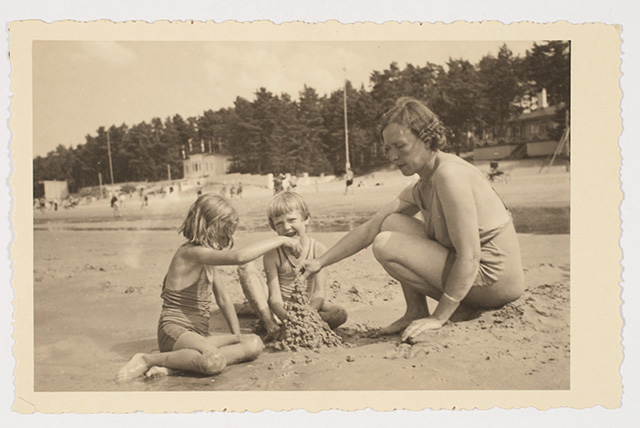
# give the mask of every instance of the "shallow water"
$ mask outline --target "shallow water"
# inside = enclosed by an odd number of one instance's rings
[[[34,230],[43,231],[165,231],[178,230],[183,219],[180,215],[170,215],[144,217],[140,215],[115,218],[111,216],[75,217],[60,218],[46,217],[34,218]],[[512,207],[511,211],[517,233],[552,234],[565,234],[570,233],[570,207]],[[309,233],[342,232],[347,232],[371,218],[376,213],[367,211],[351,212],[342,211],[324,215],[314,216],[308,228]],[[248,213],[242,217],[238,232],[262,232],[271,230],[262,213]]]

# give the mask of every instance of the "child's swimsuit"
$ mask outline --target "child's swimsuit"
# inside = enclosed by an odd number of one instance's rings
[[[294,264],[287,256],[284,252],[283,247],[279,247],[276,249],[279,261],[279,264],[277,272],[283,301],[288,301],[293,291],[296,274],[296,268]],[[300,260],[312,259],[316,258],[316,246],[317,242],[313,239],[309,237],[310,241],[306,254],[302,255]],[[313,289],[314,285],[314,279],[310,277],[307,281],[307,289],[305,290],[308,296]]]
[[[502,224],[489,228],[479,225],[479,233],[481,249],[481,256],[478,274],[473,284],[475,286],[489,286],[497,283],[506,284],[520,284],[523,280],[523,275],[517,238],[510,213],[506,210],[510,217]],[[485,176],[475,167],[465,162],[445,161],[437,167],[431,177],[431,195],[424,194],[425,188],[421,179],[401,193],[400,199],[409,202],[418,206],[422,213],[425,223],[424,227],[427,238],[433,240],[450,249],[443,273],[442,283],[445,284],[456,257],[455,249],[451,241],[442,205],[438,197],[436,188],[434,184],[439,168],[446,163],[455,162],[473,169],[486,180]],[[424,202],[429,200],[429,204]]]
[[[293,291],[296,274],[295,265],[284,252],[283,248],[279,247],[277,250],[279,260],[279,264],[277,272],[283,301],[289,301]],[[345,323],[348,317],[347,311],[342,307],[325,301],[319,311],[320,317],[333,329]],[[314,239],[310,238],[309,246],[307,252],[301,258],[301,260],[313,259],[317,257],[317,251],[316,247],[317,243]],[[315,284],[314,277],[307,279],[306,296],[310,296],[314,289]]]
[[[172,290],[165,287],[166,277],[164,282],[161,296],[163,300],[163,305],[158,325],[158,337],[159,351],[164,352],[171,351],[179,337],[185,332],[190,331],[204,336],[208,334],[210,311],[212,300],[213,267],[205,265],[196,281],[192,285],[180,290]]]

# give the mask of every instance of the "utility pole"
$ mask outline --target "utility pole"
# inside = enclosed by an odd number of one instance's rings
[[[111,184],[113,187],[114,183],[114,177],[113,172],[112,161],[110,145],[110,134],[108,129],[107,131],[107,137],[108,153],[109,163],[111,179]]]
[[[101,172],[98,173],[99,179],[99,183],[100,195],[100,199],[102,199],[104,197],[102,183],[102,177]]]
[[[350,170],[349,151],[348,124],[347,115],[347,90],[346,67],[346,63],[343,69],[345,74],[344,79],[343,102],[344,117],[345,137],[345,167],[346,171]]]
[[[167,164],[168,178],[169,181],[171,181],[171,169],[170,164]]]

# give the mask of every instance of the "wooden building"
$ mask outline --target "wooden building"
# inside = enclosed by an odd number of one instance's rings
[[[559,141],[553,138],[557,125],[555,121],[558,111],[563,108],[564,104],[546,106],[546,95],[542,93],[540,105],[534,109],[527,107],[522,114],[509,120],[506,124],[489,129],[485,129],[480,135],[476,135],[476,141],[474,149],[474,160],[489,160],[512,159],[531,157],[542,157],[552,155],[557,149]],[[561,154],[567,156],[569,155],[569,144],[565,145]]]

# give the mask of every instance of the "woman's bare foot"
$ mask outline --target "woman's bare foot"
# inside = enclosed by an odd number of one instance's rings
[[[135,354],[132,358],[124,367],[122,367],[116,376],[116,383],[120,383],[132,380],[144,374],[149,368],[149,366],[144,358],[145,354]]]
[[[450,318],[449,321],[454,323],[458,322],[467,321],[477,318],[481,315],[484,310],[476,307],[468,306],[470,305],[461,304],[456,310]]]
[[[395,321],[391,324],[377,331],[377,336],[388,335],[393,335],[399,333],[403,331],[415,320],[425,318],[430,315],[428,310],[424,311],[408,312],[399,319]]]

